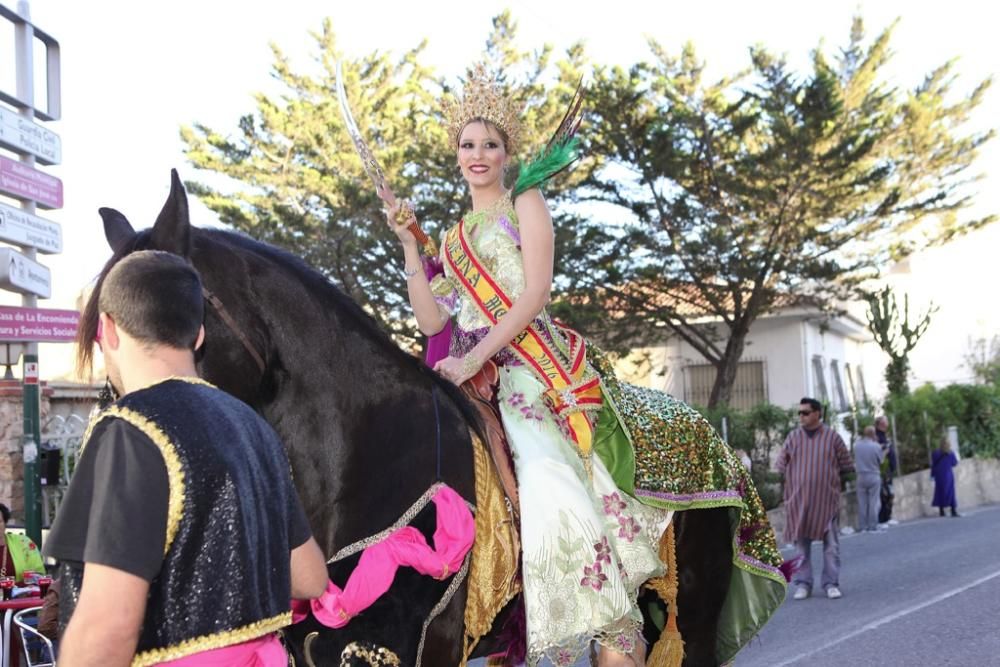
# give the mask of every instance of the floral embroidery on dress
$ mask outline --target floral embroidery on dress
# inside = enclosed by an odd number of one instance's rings
[[[519,407],[526,404],[525,396],[523,392],[516,391],[518,392],[513,392],[507,397],[506,401],[509,406],[515,408]]]
[[[596,563],[606,562],[607,564],[611,564],[611,548],[608,541],[608,537],[604,536],[601,541],[594,544],[594,548],[596,553]]]
[[[604,511],[605,515],[618,517],[627,506],[621,496],[616,492],[609,495],[602,495]]]
[[[618,537],[625,540],[629,543],[632,543],[641,530],[641,526],[631,516],[619,515],[618,520],[619,524]]]
[[[525,405],[520,408],[521,416],[528,420],[543,421],[545,413],[537,407]]]
[[[608,577],[602,572],[602,568],[599,562],[595,562],[592,566],[584,566],[584,576],[580,582],[580,587],[591,587],[595,592],[600,592],[603,587],[604,582],[608,581]]]
[[[620,633],[613,638],[612,641],[615,649],[622,653],[629,654],[635,651],[635,635],[632,633]]]

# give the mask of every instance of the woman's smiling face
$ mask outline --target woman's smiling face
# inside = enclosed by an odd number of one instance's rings
[[[471,187],[482,188],[490,187],[502,179],[504,167],[507,161],[507,154],[500,131],[488,121],[473,120],[464,127],[460,135],[458,145],[458,161],[463,176]]]

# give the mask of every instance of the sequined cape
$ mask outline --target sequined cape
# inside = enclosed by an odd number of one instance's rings
[[[746,468],[706,419],[695,410],[665,393],[620,382],[606,356],[591,344],[587,358],[601,374],[606,406],[598,422],[595,449],[614,476],[620,488],[648,505],[675,510],[723,507],[730,508],[733,536],[733,573],[728,594],[720,616],[716,655],[722,664],[732,658],[760,629],[785,598],[786,580],[779,568],[783,561],[762,502]]]

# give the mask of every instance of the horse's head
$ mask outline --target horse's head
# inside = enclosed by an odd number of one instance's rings
[[[140,250],[161,250],[187,258],[201,273],[206,286],[211,282],[220,282],[213,290],[230,289],[238,285],[234,271],[227,272],[227,281],[217,281],[213,275],[219,266],[227,264],[226,250],[210,243],[202,231],[192,228],[185,189],[176,170],[171,170],[171,185],[169,194],[152,227],[137,232],[125,215],[113,208],[99,208],[106,239],[113,254],[103,268],[84,310],[78,333],[78,360],[81,371],[90,369],[99,316],[98,303],[105,276],[115,264],[130,253]],[[256,348],[247,338],[253,333],[242,333],[252,329],[251,316],[240,308],[231,308],[224,313],[230,322],[220,321],[218,312],[206,311],[206,329],[212,342],[206,345],[204,357],[200,358],[203,373],[216,376],[211,379],[253,405],[258,401],[251,392],[259,386],[263,372]],[[242,346],[230,347],[228,339],[240,337],[246,339]],[[230,310],[246,319],[243,323],[234,322]],[[214,373],[223,363],[228,372],[224,374]],[[245,305],[247,300],[234,298],[229,299]],[[258,355],[248,366],[245,362],[254,355]],[[234,358],[237,362],[233,368],[229,365]]]
[[[392,525],[437,480],[446,481],[467,499],[475,498],[469,425],[478,425],[478,417],[458,389],[397,347],[366,313],[321,273],[287,252],[233,232],[191,227],[186,193],[177,172],[173,170],[170,194],[151,228],[137,231],[123,214],[112,208],[99,209],[111,254],[84,309],[78,336],[80,366],[90,368],[104,278],[115,264],[133,251],[155,249],[183,256],[200,272],[204,286],[213,295],[205,309],[206,338],[198,368],[202,377],[253,406],[272,424],[287,448],[294,478],[314,535],[329,556]],[[411,573],[413,591],[383,604],[399,607],[397,616],[371,615],[368,624],[395,635],[399,625],[384,620],[403,617],[415,630],[406,636],[403,654],[416,658],[419,625],[442,596],[444,584]],[[344,642],[330,638],[321,650],[340,657]],[[452,627],[461,628],[461,608],[455,607]],[[249,347],[257,350],[264,363],[256,363]],[[450,657],[430,664],[455,664]]]

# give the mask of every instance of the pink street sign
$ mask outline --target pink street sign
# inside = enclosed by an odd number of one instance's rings
[[[61,208],[63,204],[63,185],[60,179],[32,168],[17,161],[0,156],[0,192],[18,198],[33,200],[42,208],[49,209]]]
[[[55,343],[74,342],[79,322],[79,315],[77,311],[0,306],[0,342],[48,342]]]

